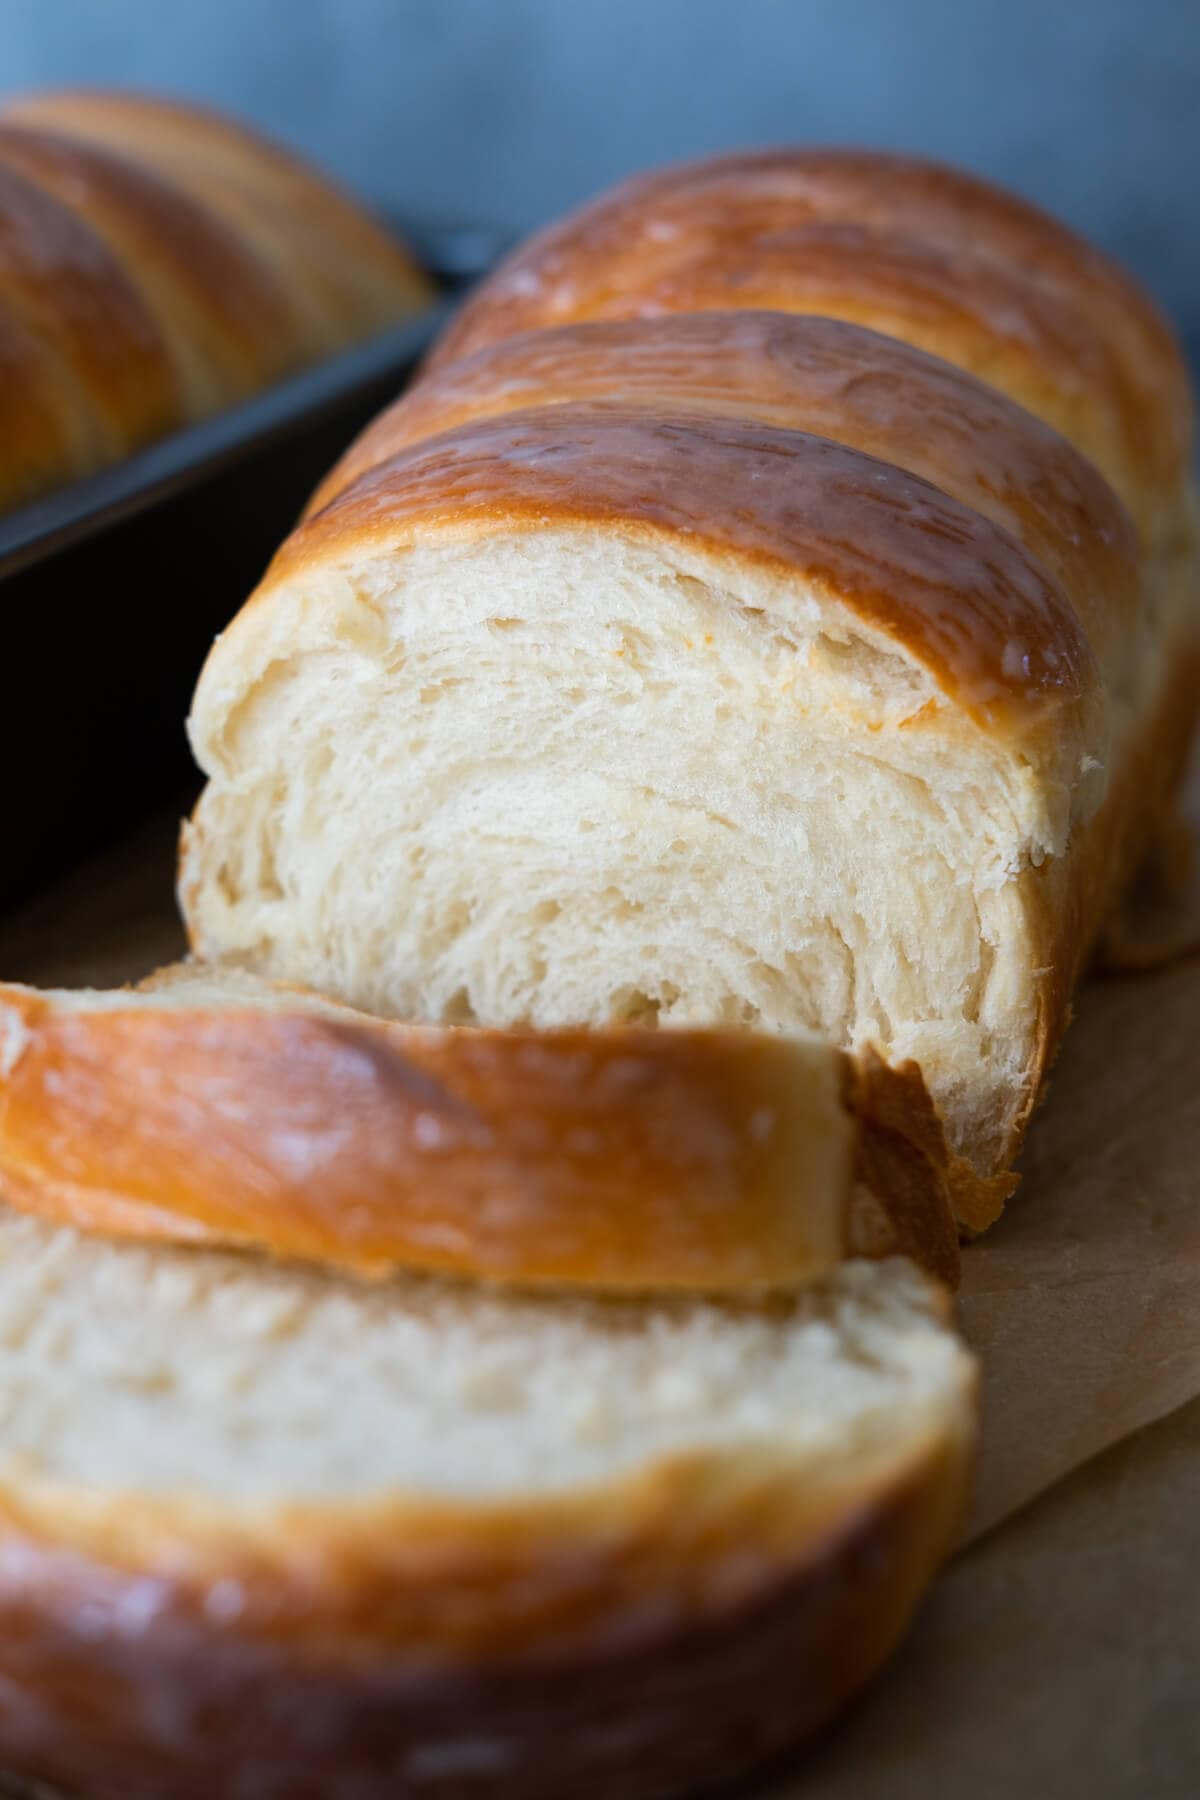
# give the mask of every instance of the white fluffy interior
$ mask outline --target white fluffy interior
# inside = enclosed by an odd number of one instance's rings
[[[889,1442],[964,1404],[969,1378],[966,1352],[931,1312],[927,1285],[906,1262],[850,1264],[785,1310],[763,1313],[682,1301],[655,1305],[522,1296],[417,1278],[377,1288],[225,1254],[113,1246],[0,1209],[0,1481],[36,1474],[105,1492],[190,1493],[235,1501],[370,1497],[399,1491],[483,1498],[592,1483],[689,1446],[783,1445],[815,1463],[871,1441]]]
[[[850,1048],[873,1039],[897,1057],[918,1057],[959,1141],[983,1153],[1002,1137],[1027,1058],[1034,1008],[1024,910],[1013,878],[1063,842],[1067,796],[1039,799],[1020,759],[962,725],[918,665],[852,626],[850,615],[767,575],[726,574],[709,559],[595,532],[541,531],[473,544],[430,545],[272,596],[219,646],[199,691],[193,734],[210,781],[183,881],[201,952],[318,988],[371,1010],[424,1020],[537,1025],[629,1019],[814,1030]]]

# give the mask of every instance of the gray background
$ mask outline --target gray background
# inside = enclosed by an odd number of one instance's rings
[[[85,80],[152,86],[233,106],[317,156],[373,197],[425,217],[445,215],[525,228],[633,168],[726,145],[790,140],[855,141],[929,151],[1001,178],[1051,207],[1127,259],[1191,333],[1200,332],[1200,236],[1196,222],[1200,156],[1200,0],[0,0],[0,88]]]

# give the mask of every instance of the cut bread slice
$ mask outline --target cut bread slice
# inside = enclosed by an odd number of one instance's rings
[[[891,1069],[872,1053],[855,1060],[815,1039],[716,1030],[580,1029],[544,1033],[402,1026],[236,971],[181,965],[136,990],[59,992],[0,986],[0,1193],[18,1207],[107,1234],[258,1248],[380,1275],[398,1267],[450,1271],[515,1283],[561,1282],[607,1289],[734,1291],[792,1288],[853,1255],[907,1253],[946,1280],[958,1276],[956,1215],[974,1178],[950,1152],[916,1068]]]
[[[941,1292],[905,1261],[850,1263],[794,1300],[761,1306],[676,1298],[652,1302],[508,1293],[421,1276],[377,1287],[225,1253],[113,1245],[0,1210],[0,1763],[106,1800],[210,1800],[214,1794],[381,1800],[403,1794],[654,1797],[736,1774],[817,1728],[887,1655],[956,1529],[974,1429],[974,1364],[946,1324]]]

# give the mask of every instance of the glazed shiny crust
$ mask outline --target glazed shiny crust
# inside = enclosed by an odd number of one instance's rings
[[[972,176],[923,161],[867,151],[788,149],[718,158],[634,178],[520,246],[471,299],[435,349],[433,367],[520,331],[587,320],[751,307],[831,316],[872,327],[966,368],[1055,426],[1103,470],[1149,537],[1156,534],[1189,467],[1192,421],[1188,375],[1173,335],[1151,301],[1115,264],[1069,230],[1025,202]]]
[[[525,333],[443,364],[374,420],[317,489],[307,511],[317,512],[364,474],[421,440],[484,418],[567,403],[723,417],[806,431],[910,471],[1011,534],[1036,556],[1076,604],[1092,645],[1101,654],[1127,655],[1139,608],[1138,546],[1127,515],[1099,473],[1058,434],[994,389],[950,364],[878,332],[830,319],[746,310],[585,324]]]
[[[430,287],[402,246],[322,178],[267,142],[210,114],[127,96],[62,93],[11,100],[0,109],[0,373],[0,506],[8,507],[120,459],[156,437],[242,400],[280,377],[381,329],[427,302]]]
[[[872,1053],[857,1061],[818,1043],[737,1032],[625,1029],[539,1033],[402,1027],[341,1008],[305,1010],[303,995],[270,1011],[241,1006],[130,1005],[83,1011],[31,989],[0,987],[0,1034],[9,1047],[0,1084],[0,1192],[13,1206],[89,1230],[136,1239],[233,1245],[383,1276],[397,1268],[444,1270],[500,1282],[563,1284],[599,1290],[749,1292],[795,1288],[849,1256],[905,1253],[948,1282],[958,1279],[955,1211],[985,1224],[1003,1197],[951,1154],[915,1066],[892,1070]]]
[[[319,1800],[350,1791],[360,1800],[426,1794],[512,1800],[585,1794],[599,1800],[645,1800],[736,1777],[819,1729],[885,1660],[950,1542],[962,1509],[972,1436],[967,1407],[900,1451],[858,1453],[824,1484],[790,1479],[787,1458],[682,1458],[593,1492],[504,1507],[268,1508],[242,1525],[181,1502],[113,1504],[23,1489],[0,1495],[6,1550],[0,1565],[0,1672],[9,1698],[0,1721],[0,1758],[13,1768],[102,1800],[201,1800],[233,1790],[251,1800]]]

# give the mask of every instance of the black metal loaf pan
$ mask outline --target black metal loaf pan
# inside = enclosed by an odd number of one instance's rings
[[[273,388],[246,404],[165,439],[111,470],[59,491],[0,521],[0,908],[23,896],[120,833],[145,812],[185,792],[194,775],[182,727],[190,695],[208,646],[249,592],[322,474],[367,420],[402,389],[463,288],[488,267],[500,245],[488,232],[408,233],[440,280],[443,296],[431,309],[372,341]]]

